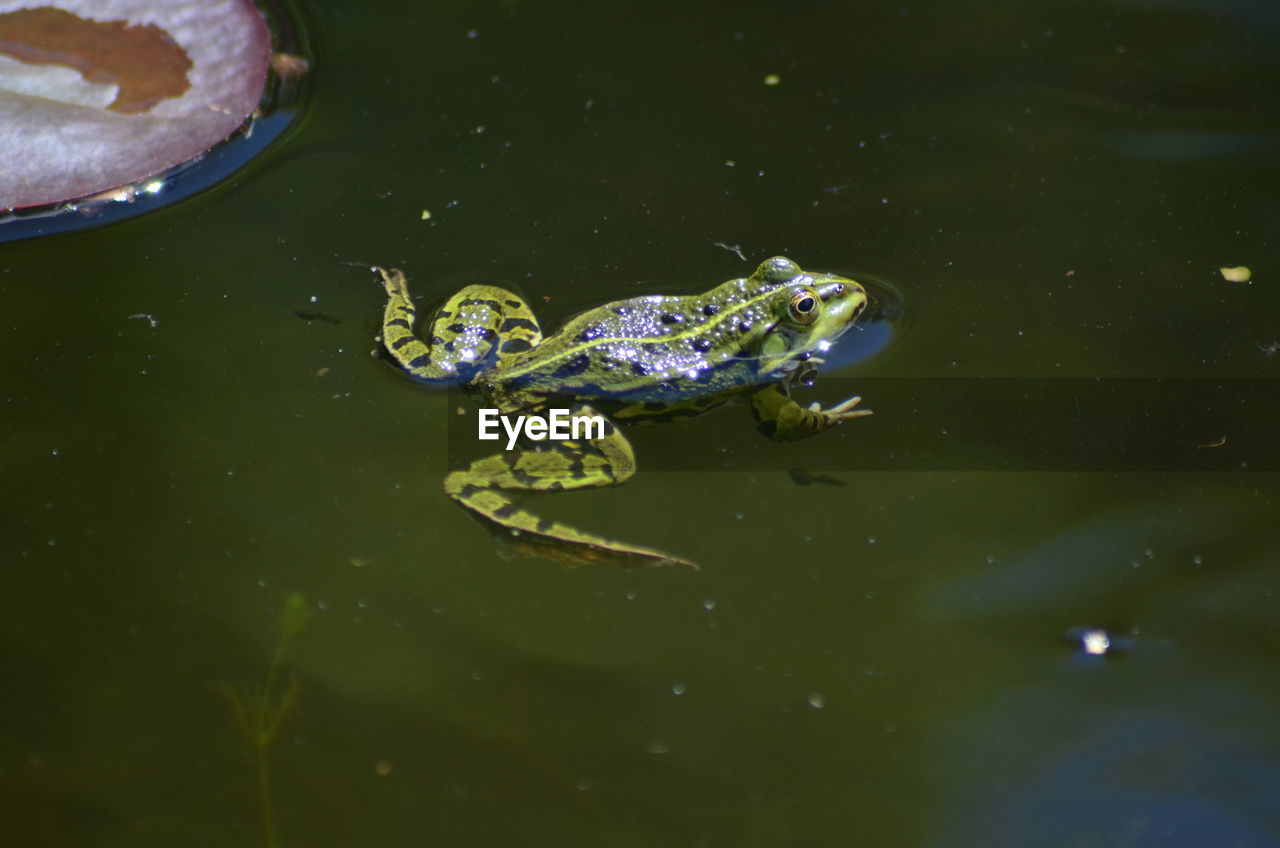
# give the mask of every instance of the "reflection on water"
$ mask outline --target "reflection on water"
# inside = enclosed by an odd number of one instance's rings
[[[1210,706],[1183,692],[1166,693],[1181,699],[1175,708],[1104,709],[1064,716],[1055,694],[1047,688],[1020,692],[1016,704],[995,706],[965,725],[963,737],[940,740],[944,750],[960,762],[983,760],[1002,775],[998,782],[955,780],[948,827],[932,835],[931,845],[1036,845],[1048,830],[1062,839],[1058,844],[1182,846],[1272,844],[1280,819],[1273,804],[1280,768],[1256,754],[1250,734],[1240,735],[1220,722],[1224,715],[1249,724],[1268,721],[1267,711],[1257,709],[1247,691],[1217,691]],[[1045,738],[1035,757],[1014,749],[1009,738]],[[1105,687],[1081,683],[1085,699],[1106,702]]]
[[[1025,667],[993,672],[1006,680],[958,710],[935,732],[944,787],[952,813],[933,838],[937,844],[1025,845],[1035,843],[1048,827],[1066,844],[1184,845],[1271,844],[1280,822],[1273,799],[1280,782],[1280,764],[1259,753],[1272,741],[1269,711],[1257,688],[1274,662],[1277,640],[1269,624],[1277,596],[1273,570],[1262,566],[1276,546],[1271,508],[1209,480],[1170,496],[1157,493],[1169,484],[1151,476],[1151,498],[1092,516],[1008,560],[992,560],[983,572],[935,588],[929,601],[943,618],[959,625],[977,654],[986,641],[1034,638]],[[1069,662],[1048,652],[1054,631],[1066,624],[1102,625],[1125,636],[1120,661]],[[981,777],[969,773],[970,763],[984,761]]]

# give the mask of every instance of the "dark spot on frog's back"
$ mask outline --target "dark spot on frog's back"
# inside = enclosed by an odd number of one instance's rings
[[[473,306],[480,305],[485,306],[495,311],[500,311],[500,304],[496,300],[481,298],[469,298],[458,303],[459,307]]]
[[[504,333],[510,332],[517,329],[522,329],[534,332],[538,332],[539,329],[536,323],[528,319],[516,317],[508,317],[499,328],[499,332]]]
[[[702,307],[703,314],[709,317],[715,315],[720,311],[720,307],[717,304],[711,303]]]
[[[524,339],[510,339],[501,346],[502,353],[522,353],[532,349],[533,345],[528,341]]]
[[[584,372],[590,367],[590,357],[584,353],[576,356],[563,363],[553,372],[552,376],[559,378],[575,376]]]
[[[578,343],[583,343],[591,341],[604,336],[604,328],[598,325],[594,325],[584,329],[574,337],[574,341]]]
[[[506,300],[505,304],[511,308],[516,309],[520,309],[523,305],[520,301],[516,300]]]
[[[650,373],[650,369],[644,364],[633,360],[630,365],[632,373],[638,376],[646,376]]]
[[[583,382],[574,385],[573,390],[573,395],[577,397],[590,398],[607,398],[611,393],[599,384],[590,382]],[[578,409],[572,412],[573,415],[579,415],[582,410]],[[571,443],[565,442],[565,446]]]
[[[660,319],[663,324],[677,324],[682,322],[685,320],[683,315],[676,313],[667,313],[662,315]]]
[[[694,339],[691,343],[691,347],[698,353],[705,353],[711,349],[712,345],[712,341],[708,338],[704,337]]]

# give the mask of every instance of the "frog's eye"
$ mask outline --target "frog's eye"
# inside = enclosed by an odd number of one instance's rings
[[[788,307],[791,319],[797,323],[804,325],[812,323],[817,318],[820,307],[820,302],[814,294],[807,290],[800,290],[793,294]]]

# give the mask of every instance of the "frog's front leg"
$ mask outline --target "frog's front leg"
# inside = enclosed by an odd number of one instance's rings
[[[761,433],[776,441],[788,441],[807,437],[837,425],[846,420],[872,414],[870,410],[854,409],[862,398],[854,396],[828,409],[824,409],[816,402],[805,408],[788,396],[776,385],[771,385],[753,394],[751,401],[753,414]]]
[[[587,441],[553,441],[492,455],[473,462],[467,469],[450,473],[444,483],[445,491],[462,505],[514,534],[525,534],[560,545],[579,546],[629,559],[638,558],[654,565],[684,565],[698,568],[695,564],[655,549],[609,539],[562,523],[544,519],[518,506],[506,495],[506,491],[553,491],[619,485],[635,474],[635,460],[630,444],[611,422],[607,422],[604,438]],[[593,416],[599,414],[584,405],[572,411],[573,416]]]

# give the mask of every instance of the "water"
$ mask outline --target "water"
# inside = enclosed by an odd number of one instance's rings
[[[635,434],[641,473],[623,488],[539,499],[545,515],[691,557],[702,571],[571,569],[517,555],[448,502],[439,489],[450,403],[370,358],[382,297],[368,264],[403,267],[418,292],[439,297],[480,276],[520,287],[549,327],[589,305],[638,293],[709,287],[778,252],[809,266],[869,275],[904,294],[907,312],[889,343],[817,383],[815,398],[843,379],[1274,378],[1278,317],[1277,17],[1267,4],[1206,2],[876,6],[837,3],[565,6],[318,2],[307,11],[315,62],[308,110],[288,139],[216,189],[158,213],[95,230],[7,244],[0,255],[6,371],[0,439],[0,727],[0,833],[6,843],[30,845],[264,845],[264,784],[277,844],[941,845],[1278,845],[1277,476],[1263,471],[991,472],[990,456],[967,469],[830,471],[846,485],[798,485],[769,458],[786,447],[744,440],[720,473],[674,462],[696,433],[737,437],[753,425],[741,407]],[[928,448],[949,426],[933,407],[893,408],[865,389],[874,416],[821,436],[836,459],[876,452],[897,418]],[[1172,413],[1133,404],[1131,419],[1156,431]],[[1100,628],[1115,650],[1091,655],[1078,634]],[[1251,284],[1227,283],[1216,269],[1243,263],[1255,270]],[[251,720],[239,720],[226,692],[244,692]],[[285,615],[298,594],[311,614],[301,624]],[[281,725],[255,737],[255,708]],[[989,418],[991,432],[1019,428],[1006,414]],[[321,311],[342,323],[299,319],[296,309]],[[1236,424],[1227,406],[1211,442]]]

